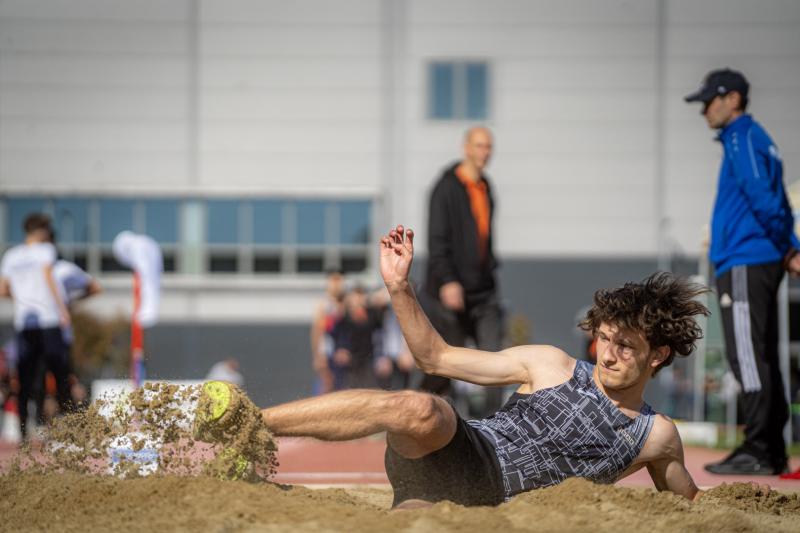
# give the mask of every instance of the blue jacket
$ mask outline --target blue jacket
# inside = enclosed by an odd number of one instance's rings
[[[719,175],[717,194],[712,217],[710,258],[718,275],[723,273],[738,265],[754,265],[781,261],[791,246],[800,248],[793,231],[794,218],[785,192],[782,163],[777,148],[765,130],[748,114],[739,117],[721,130],[718,139],[723,145],[724,154]]]

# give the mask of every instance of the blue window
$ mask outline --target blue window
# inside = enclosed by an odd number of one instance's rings
[[[135,201],[126,199],[105,199],[100,201],[100,234],[101,242],[106,243],[111,243],[118,233],[125,230],[134,231],[134,226],[133,215]]]
[[[451,63],[432,63],[429,68],[430,84],[429,117],[435,119],[450,119],[454,118],[454,65]]]
[[[145,233],[158,242],[164,244],[173,244],[178,242],[178,201],[166,199],[159,199],[157,200],[147,200],[144,202],[145,214]]]
[[[46,213],[47,206],[45,198],[12,198],[7,201],[8,211],[7,227],[9,234],[9,240],[11,244],[18,244],[24,241],[25,234],[22,226],[26,217],[33,213]]]
[[[484,120],[487,116],[487,65],[484,63],[466,63],[466,119]]]
[[[279,244],[283,242],[283,209],[284,203],[276,200],[262,200],[253,202],[253,220],[254,224],[253,239],[254,243],[259,244]]]
[[[296,203],[297,223],[297,242],[300,244],[325,244],[325,213],[326,203],[321,201],[301,201]]]
[[[240,202],[236,200],[212,200],[207,202],[207,242],[213,244],[234,244],[239,242],[239,214],[238,209]]]
[[[90,233],[89,218],[89,200],[83,199],[72,198],[70,199],[60,199],[55,201],[53,218],[56,234],[57,242],[65,245],[89,243],[93,237]]]
[[[428,87],[428,117],[435,120],[487,120],[489,113],[489,71],[487,62],[471,61],[438,61],[430,64],[428,71],[429,82]]]
[[[339,226],[340,232],[339,239],[339,243],[344,244],[365,244],[369,242],[370,238],[370,202],[366,201],[354,201],[352,202],[341,202],[339,205],[339,211],[340,221]]]

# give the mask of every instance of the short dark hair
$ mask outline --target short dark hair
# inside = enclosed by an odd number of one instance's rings
[[[51,232],[52,230],[50,217],[43,213],[32,213],[27,215],[23,223],[23,229],[26,235],[34,232],[38,230],[44,230]]]
[[[629,282],[618,288],[598,290],[594,296],[594,303],[578,327],[595,335],[602,323],[610,324],[622,329],[628,329],[642,333],[652,349],[669,346],[670,352],[668,358],[655,369],[654,374],[662,368],[671,364],[675,356],[688,356],[693,350],[697,341],[703,336],[703,331],[694,319],[696,315],[708,316],[710,313],[706,306],[696,300],[698,296],[710,292],[707,287],[664,272],[657,272],[638,283]]]

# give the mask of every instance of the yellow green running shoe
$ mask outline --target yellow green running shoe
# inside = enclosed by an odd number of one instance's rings
[[[203,422],[211,422],[219,419],[226,413],[231,401],[231,389],[227,383],[219,381],[211,381],[205,383],[202,388],[202,394],[201,398],[205,397],[206,401],[204,406],[202,399],[198,409],[197,416],[201,418]]]
[[[225,432],[235,424],[238,412],[242,402],[238,388],[228,383],[220,381],[211,381],[203,384],[195,412],[194,429],[194,439],[215,442],[220,440]]]

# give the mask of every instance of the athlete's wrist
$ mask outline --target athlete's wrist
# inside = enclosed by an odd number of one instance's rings
[[[407,291],[409,284],[408,279],[403,279],[403,280],[388,282],[385,284],[390,295],[399,294]]]

